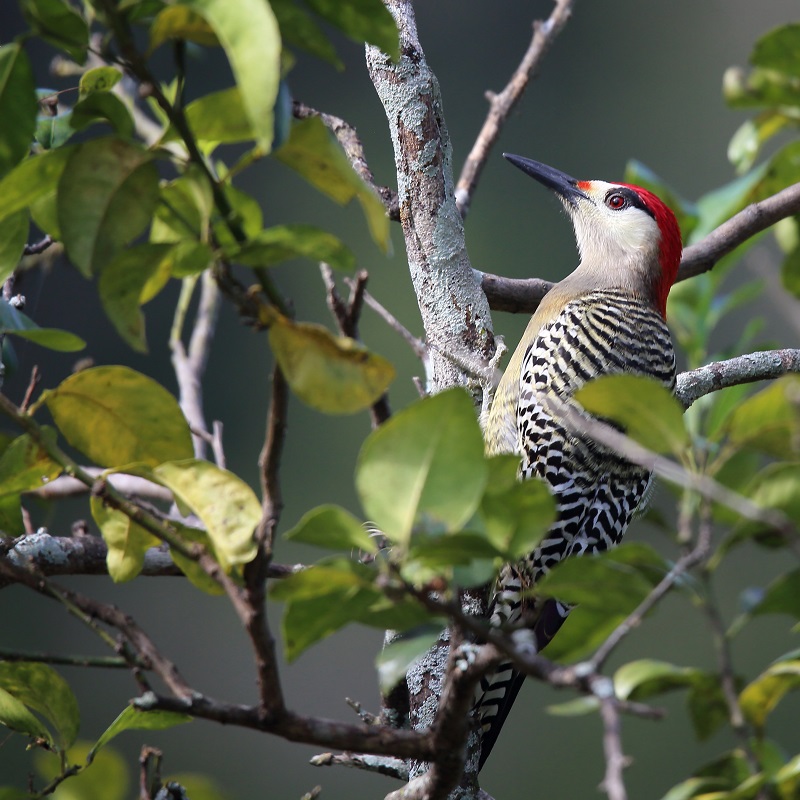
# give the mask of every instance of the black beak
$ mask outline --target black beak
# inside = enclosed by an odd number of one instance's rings
[[[555,192],[562,198],[573,206],[577,205],[577,199],[589,199],[585,193],[579,189],[577,180],[562,172],[539,162],[513,154],[503,153],[504,158],[527,174]]]

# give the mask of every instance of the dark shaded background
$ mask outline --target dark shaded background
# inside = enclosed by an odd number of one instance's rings
[[[629,157],[642,160],[691,200],[734,177],[725,155],[728,140],[745,116],[726,109],[719,90],[725,67],[745,64],[755,38],[776,25],[799,18],[794,0],[673,0],[663,3],[617,0],[613,3],[577,2],[574,15],[512,119],[488,165],[466,224],[469,249],[475,267],[509,275],[558,279],[575,264],[575,251],[568,223],[545,192],[501,160],[502,149],[534,157],[583,178],[619,178]],[[484,91],[501,89],[529,42],[531,19],[549,15],[551,2],[440,0],[417,3],[421,42],[440,81],[458,171],[485,115]],[[396,785],[386,779],[348,771],[314,769],[306,763],[316,750],[254,733],[199,722],[161,734],[128,733],[116,741],[133,767],[142,741],[164,747],[166,770],[210,773],[232,798],[297,798],[320,782],[324,798],[380,797]],[[223,599],[207,598],[176,579],[141,579],[120,587],[103,578],[64,581],[130,611],[198,689],[226,701],[252,702],[255,696],[252,660],[241,627]],[[483,776],[486,788],[500,800],[595,797],[602,770],[600,723],[595,717],[572,719],[547,716],[544,706],[569,698],[532,683],[523,691]],[[311,221],[341,235],[371,274],[370,288],[415,334],[422,332],[404,261],[400,228],[393,228],[395,255],[385,259],[370,241],[358,207],[335,208],[280,165],[266,161],[241,177],[238,185],[262,201],[266,222]],[[265,338],[241,326],[231,308],[224,309],[206,380],[208,417],[223,420],[229,467],[256,485],[256,459],[262,440],[270,364]],[[89,340],[88,354],[98,363],[127,363],[174,387],[166,344],[175,287],[148,306],[149,358],[129,352],[98,309],[95,289],[63,262],[43,279],[25,284],[29,312],[41,325],[66,327]],[[285,531],[311,506],[334,501],[360,513],[351,483],[355,455],[370,426],[366,416],[326,419],[293,403],[284,469]],[[320,644],[283,671],[288,703],[299,711],[352,719],[345,695],[375,710],[378,700],[373,660],[380,645],[380,632],[351,629]],[[295,97],[348,120],[357,127],[378,181],[394,185],[393,158],[382,109],[366,74],[361,47],[336,38],[347,68],[342,74],[301,54],[290,80]],[[686,718],[681,694],[665,701],[671,713],[664,723],[624,720],[625,748],[635,759],[627,777],[632,798],[657,798],[691,770],[734,743],[725,732],[698,746]],[[0,647],[75,653],[100,653],[98,642],[54,604],[13,586],[0,592]],[[614,664],[642,656],[713,667],[714,655],[708,632],[684,599],[674,597],[622,648]],[[82,701],[82,738],[95,739],[135,692],[128,675],[62,669]],[[795,644],[784,618],[766,618],[740,636],[733,648],[738,670],[749,676]],[[737,551],[723,571],[719,592],[727,618],[735,613],[740,590],[769,580],[782,566],[776,557],[749,547]],[[402,341],[366,311],[361,333],[372,348],[396,361],[400,375],[392,390],[392,405],[399,409],[416,396],[410,378],[421,371]],[[322,284],[314,265],[295,263],[276,270],[276,277],[303,319],[327,321]],[[7,387],[17,400],[33,363],[41,365],[47,387],[69,374],[74,359],[20,345],[20,373]],[[228,79],[217,54],[200,51],[189,65],[189,92],[194,95],[223,87]],[[0,738],[0,784],[23,785],[30,763],[22,737]],[[786,700],[770,720],[774,736],[795,751],[800,745],[797,697]],[[76,501],[54,518],[47,509],[34,509],[36,521],[61,534],[76,517],[88,517],[88,504]],[[21,25],[13,0],[0,0],[0,42],[10,41]],[[495,325],[513,346],[526,320],[497,314]],[[310,549],[278,543],[277,559],[289,562],[316,558]],[[50,53],[33,49],[40,85],[65,86],[46,74]],[[641,524],[628,535],[673,551],[661,535]],[[787,345],[791,335],[778,318],[766,333]],[[751,258],[772,258],[771,251],[762,245]],[[662,488],[659,502],[669,508],[671,494]],[[756,312],[770,311],[765,300]]]

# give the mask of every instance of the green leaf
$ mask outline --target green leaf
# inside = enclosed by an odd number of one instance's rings
[[[207,180],[195,168],[190,168],[179,178],[163,185],[160,190],[160,196],[151,230],[150,241],[158,243],[168,242],[172,243],[184,241],[188,238],[207,241],[209,233],[210,218],[213,208],[213,196]],[[242,214],[234,201],[241,193],[232,194],[232,187],[226,187],[226,193],[236,212]],[[260,208],[258,208],[257,231],[261,228]],[[219,230],[225,230],[221,225]]]
[[[86,756],[87,765],[91,763],[97,755],[98,751],[119,734],[127,730],[163,730],[192,721],[192,717],[182,713],[158,710],[150,711],[142,711],[131,705],[126,707],[99,738]]]
[[[800,79],[800,23],[791,23],[774,29],[759,39],[756,43],[750,60],[754,66],[774,70]]]
[[[150,28],[150,43],[149,48],[151,52],[157,48],[166,41],[171,39],[189,41],[202,45],[211,47],[219,45],[219,40],[213,29],[202,16],[184,5],[174,4],[164,8],[159,12]]]
[[[158,199],[158,172],[151,154],[138,146],[116,138],[101,138],[78,145],[69,158],[59,181],[57,201],[59,225],[69,257],[86,277],[101,270],[124,245],[140,234],[151,221]]]
[[[302,49],[332,64],[339,70],[344,69],[344,65],[339,58],[333,45],[311,16],[291,0],[272,0],[271,4],[279,24],[282,36],[285,41]]]
[[[274,124],[273,111],[280,81],[280,64],[281,46],[279,26],[270,6],[262,0],[238,0],[233,4],[226,0],[185,0],[182,4],[203,17],[213,29],[224,49],[232,68],[242,100],[257,141],[267,153],[272,145]]]
[[[351,514],[340,507],[333,505],[324,505],[307,512],[293,529],[285,534],[286,539],[335,550],[362,550],[366,552],[377,552],[376,540],[368,534],[363,525]]]
[[[442,629],[434,625],[428,625],[408,631],[392,640],[389,644],[385,646],[376,658],[376,665],[378,672],[379,685],[382,693],[387,694],[404,678],[412,664],[418,660],[437,642]]]
[[[600,707],[600,702],[598,698],[586,696],[584,697],[577,697],[572,700],[547,706],[545,710],[550,714],[554,716],[567,717],[573,717],[580,716],[597,711]]]
[[[394,366],[384,358],[369,351],[352,338],[335,336],[322,326],[310,323],[296,323],[276,313],[269,328],[270,346],[292,390],[298,398],[313,408],[329,414],[348,414],[366,409],[382,396],[395,376]]]
[[[800,299],[800,245],[787,254],[783,262],[781,270],[781,280],[784,288],[796,298]]]
[[[487,536],[496,548],[505,554],[505,561],[516,561],[532,551],[540,543],[555,519],[555,504],[547,484],[537,479],[521,481],[517,479],[519,460],[517,456],[495,456],[488,461],[489,477],[486,490],[481,500],[479,514],[485,526]]]
[[[397,28],[393,18],[381,0],[306,0],[307,4],[318,14],[328,22],[342,30],[347,36],[358,43],[365,42],[377,46],[396,61],[399,57],[399,45]]]
[[[80,718],[77,701],[67,682],[49,665],[41,663],[17,662],[0,662],[0,689],[8,693],[29,708],[43,716],[53,727],[56,732],[55,745],[62,750],[68,747],[74,742],[78,732]]]
[[[53,745],[53,740],[49,730],[27,709],[26,705],[4,689],[0,688],[0,724],[12,730],[35,739],[40,739]]]
[[[60,147],[74,134],[75,129],[72,125],[72,108],[55,115],[48,113],[38,114],[34,136],[36,141],[43,150],[47,150]]]
[[[688,437],[683,421],[683,410],[679,402],[659,383],[653,379],[631,375],[607,375],[591,381],[574,394],[574,398],[586,411],[605,420],[610,420],[622,427],[626,434],[651,451],[681,453],[688,443]]]
[[[759,676],[742,690],[739,700],[742,711],[748,721],[759,731],[763,730],[768,715],[773,711],[788,692],[800,686],[800,659],[785,661],[780,661],[771,665]]]
[[[72,110],[69,120],[71,128],[75,131],[80,131],[95,123],[108,123],[122,139],[133,139],[135,128],[130,111],[123,101],[112,93],[98,91],[87,96],[76,104]]]
[[[690,689],[687,698],[687,705],[691,721],[696,735],[699,741],[704,741],[708,739],[729,722],[730,712],[718,674],[704,673],[697,676]]]
[[[24,209],[4,219],[0,227],[0,284],[4,283],[7,278],[12,275],[22,257],[29,230],[29,215]]]
[[[800,410],[796,401],[800,395],[800,376],[790,374],[772,382],[764,389],[742,402],[727,419],[726,432],[730,442],[738,447],[748,446],[782,459],[789,459],[797,455],[800,435]]]
[[[0,181],[0,221],[4,221],[11,215],[29,207],[33,203],[54,191],[69,157],[74,150],[74,146],[67,146],[27,158]]]
[[[617,696],[624,700],[641,700],[676,689],[691,686],[702,673],[698,668],[682,667],[653,659],[642,659],[624,664],[614,673],[614,685]]]
[[[59,800],[128,800],[131,780],[130,771],[125,759],[117,752],[110,748],[99,754],[92,764],[92,769],[83,769],[79,774],[72,776],[65,783],[61,784],[53,796]],[[62,774],[61,759],[54,754],[39,750],[34,755],[34,763],[40,775],[49,783]],[[77,765],[85,764],[90,748],[89,742],[79,742],[67,752],[66,762]]]
[[[74,352],[85,348],[85,342],[74,334],[57,329],[48,329],[40,328],[28,317],[4,299],[0,299],[0,334],[11,334],[34,342],[48,349],[65,352]]]
[[[772,778],[772,782],[778,789],[780,800],[794,800],[800,791],[800,753],[791,759],[776,772]]]
[[[234,474],[203,460],[188,459],[163,463],[154,470],[155,478],[172,491],[176,498],[194,511],[203,523],[214,546],[215,552],[223,569],[229,571],[235,565],[250,563],[257,553],[253,533],[261,518],[261,503],[248,485]]]
[[[313,186],[340,205],[348,204],[353,198],[357,198],[361,205],[373,239],[385,253],[390,249],[389,220],[381,201],[375,192],[356,174],[337,141],[319,117],[311,117],[293,124],[288,141],[275,152],[275,157],[294,170]]]
[[[746,120],[735,133],[729,144],[727,153],[729,161],[736,167],[737,173],[741,174],[752,168],[765,142],[794,122],[790,117],[776,110],[768,110],[752,119]]]
[[[800,568],[779,576],[767,587],[761,599],[750,611],[752,615],[775,614],[788,614],[796,619],[800,620],[800,582]]]
[[[145,553],[149,548],[161,544],[159,539],[134,522],[124,513],[105,505],[103,499],[92,495],[90,499],[91,514],[100,531],[108,549],[106,562],[109,574],[114,582],[119,583],[133,579],[142,571]]]
[[[488,469],[483,456],[483,440],[470,396],[462,389],[455,388],[422,400],[395,415],[369,436],[361,449],[356,470],[356,486],[367,517],[395,542],[407,543],[415,522],[421,518],[442,524],[449,531],[456,531],[471,518],[479,503],[488,477]]]
[[[187,121],[199,144],[209,153],[217,144],[232,143],[255,139],[254,129],[246,110],[239,87],[232,87],[227,89],[206,95],[190,103],[185,111]],[[173,139],[177,135],[173,130],[166,134],[165,140]]]
[[[351,272],[355,265],[355,259],[351,251],[334,235],[310,225],[300,224],[291,224],[272,227],[262,231],[248,242],[229,251],[230,259],[249,266],[260,267],[271,266],[287,259],[306,257],[314,262],[325,261],[333,268]]]
[[[0,176],[5,176],[28,152],[34,135],[38,106],[33,75],[26,53],[18,42],[2,45],[0,49]]]
[[[293,574],[273,585],[270,593],[272,597],[287,603],[282,623],[282,629],[287,661],[291,662],[310,646],[350,623],[358,622],[380,628],[407,629],[430,621],[430,615],[415,601],[405,598],[397,601],[389,600],[373,585],[377,572],[367,566],[339,558],[334,558]]]
[[[70,376],[55,389],[45,392],[43,397],[59,429],[70,444],[103,467],[115,467],[138,462],[154,466],[166,461],[190,457],[193,453],[190,430],[176,400],[168,391],[151,379],[129,368],[120,366],[103,366],[84,370]]]
[[[173,561],[195,587],[208,594],[215,596],[225,595],[225,591],[218,581],[213,578],[199,565],[197,561],[183,555],[171,547],[170,554]],[[216,552],[213,542],[205,530],[194,528],[172,521],[171,524],[176,527],[181,538],[189,542],[200,544],[219,562],[219,558]],[[235,567],[231,572],[238,576],[238,571]]]
[[[62,467],[50,458],[45,451],[26,433],[11,441],[0,457],[0,498],[38,489],[62,473]],[[44,437],[55,444],[56,434],[52,428],[46,427],[41,430]]]
[[[693,777],[681,782],[668,791],[660,800],[688,800],[706,793],[707,790],[721,788],[727,786],[727,783],[717,778],[699,778]]]
[[[453,566],[464,565],[476,560],[500,561],[504,560],[504,553],[496,547],[482,534],[469,531],[458,531],[451,533],[429,534],[417,531],[412,535],[409,545],[408,560],[417,562],[435,571],[439,572]]]
[[[101,66],[87,70],[81,77],[79,83],[79,95],[81,99],[95,92],[109,92],[122,79],[122,73],[118,68],[111,66]]]
[[[754,502],[763,508],[775,509],[783,512],[791,519],[800,519],[800,463],[778,463],[769,465],[756,475],[744,493]],[[755,522],[747,522],[740,525],[734,533],[737,538],[756,537],[756,541],[765,532],[772,537],[777,537],[775,543],[782,546],[786,539],[764,524]],[[768,537],[764,544],[768,544],[772,541]]]
[[[71,58],[80,63],[84,62],[89,43],[89,30],[86,22],[76,10],[63,0],[22,0],[21,7],[26,20],[36,34],[52,44],[68,53]]]
[[[162,287],[170,275],[175,247],[169,244],[144,243],[120,252],[102,271],[98,281],[98,294],[107,316],[123,339],[137,352],[147,352],[144,317],[140,309],[145,300],[145,290],[153,286],[152,281],[160,275],[161,280],[157,281],[157,289]]]

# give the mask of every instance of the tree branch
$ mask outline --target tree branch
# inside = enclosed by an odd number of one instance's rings
[[[682,373],[678,376],[675,394],[685,409],[689,408],[697,399],[709,393],[741,384],[777,378],[790,373],[800,373],[800,349],[782,349],[751,353],[720,362],[715,362],[696,369]]]
[[[487,92],[490,109],[482,128],[464,164],[455,191],[457,206],[463,218],[467,215],[482,170],[509,116],[521,98],[529,82],[534,76],[543,58],[571,15],[573,0],[555,0],[555,7],[546,21],[534,21],[533,26],[533,35],[530,45],[506,87],[498,94]]]
[[[682,281],[711,270],[718,261],[748,239],[765,230],[780,220],[800,212],[800,183],[793,185],[762,201],[750,205],[726,221],[702,240],[684,250],[677,280]],[[487,273],[477,273],[492,310],[533,314],[541,300],[554,284],[537,278],[525,279],[510,279]]]
[[[120,473],[116,473],[106,477],[107,482],[121,494],[126,496],[171,503],[173,499],[172,493],[166,488],[141,477]],[[63,475],[27,494],[41,499],[50,500],[60,499],[89,493],[91,487],[73,476]],[[82,468],[86,474],[94,478],[98,478],[104,470],[87,466]]]
[[[603,724],[603,741],[606,765],[606,772],[600,788],[604,791],[610,800],[627,800],[627,793],[624,782],[623,771],[629,765],[630,761],[624,754],[622,749],[620,717],[616,706],[611,698],[602,698],[600,702],[600,714]]]
[[[442,103],[437,80],[427,64],[417,36],[415,17],[410,0],[387,0],[386,4],[396,20],[400,34],[401,58],[397,65],[375,47],[367,47],[366,56],[369,73],[385,109],[394,148],[399,191],[400,213],[410,270],[428,341],[432,344],[428,389],[433,392],[452,385],[470,385],[470,378],[440,353],[469,351],[488,361],[495,349],[489,309],[471,268],[465,246],[463,224],[454,199],[451,146],[442,110]]]

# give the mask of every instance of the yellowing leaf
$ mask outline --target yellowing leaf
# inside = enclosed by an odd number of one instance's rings
[[[771,665],[762,674],[743,689],[739,698],[740,705],[745,716],[758,731],[763,730],[767,717],[775,708],[787,692],[800,686],[800,660],[780,661]]]
[[[320,191],[341,205],[347,204],[355,197],[360,202],[373,239],[384,252],[389,252],[390,246],[389,221],[382,203],[376,193],[355,172],[337,141],[318,117],[311,117],[293,124],[288,141],[275,153],[275,157],[294,170]]]
[[[44,449],[31,439],[28,434],[23,434],[8,445],[0,458],[0,497],[10,496],[37,489],[59,475],[62,470],[61,466],[50,458]],[[55,442],[55,431],[51,428],[43,428],[43,435],[52,441]]]
[[[110,577],[116,582],[125,582],[137,576],[143,567],[145,553],[151,547],[156,546],[161,542],[156,537],[134,522],[124,513],[105,505],[103,499],[94,495],[89,499],[92,516],[100,531],[107,546],[106,563]]]
[[[154,50],[169,39],[180,39],[211,47],[219,45],[219,41],[211,26],[207,23],[203,17],[186,6],[175,4],[162,9],[156,17],[150,29],[150,51]]]
[[[303,402],[320,411],[333,414],[354,413],[369,407],[384,393],[395,376],[395,369],[388,360],[369,351],[353,339],[335,336],[322,326],[309,323],[297,323],[277,314],[269,329],[270,344],[277,360],[292,390]]]
[[[153,472],[155,478],[171,490],[177,499],[193,510],[205,526],[221,565],[227,572],[235,565],[248,563],[255,557],[256,549],[253,536],[254,530],[261,518],[261,505],[251,488],[234,474],[219,468],[209,462],[195,459],[162,463]]]
[[[43,397],[59,429],[70,444],[103,467],[115,467],[138,462],[154,466],[164,461],[185,458],[193,454],[191,435],[186,421],[174,397],[165,389],[150,378],[126,367],[118,366],[104,366],[85,370],[70,376],[55,389],[44,393]]]
[[[660,384],[653,379],[631,375],[608,375],[589,382],[574,395],[575,399],[588,412],[622,426],[626,434],[647,448],[656,452],[667,452],[680,453],[689,441],[683,421],[683,411],[677,400]]]

